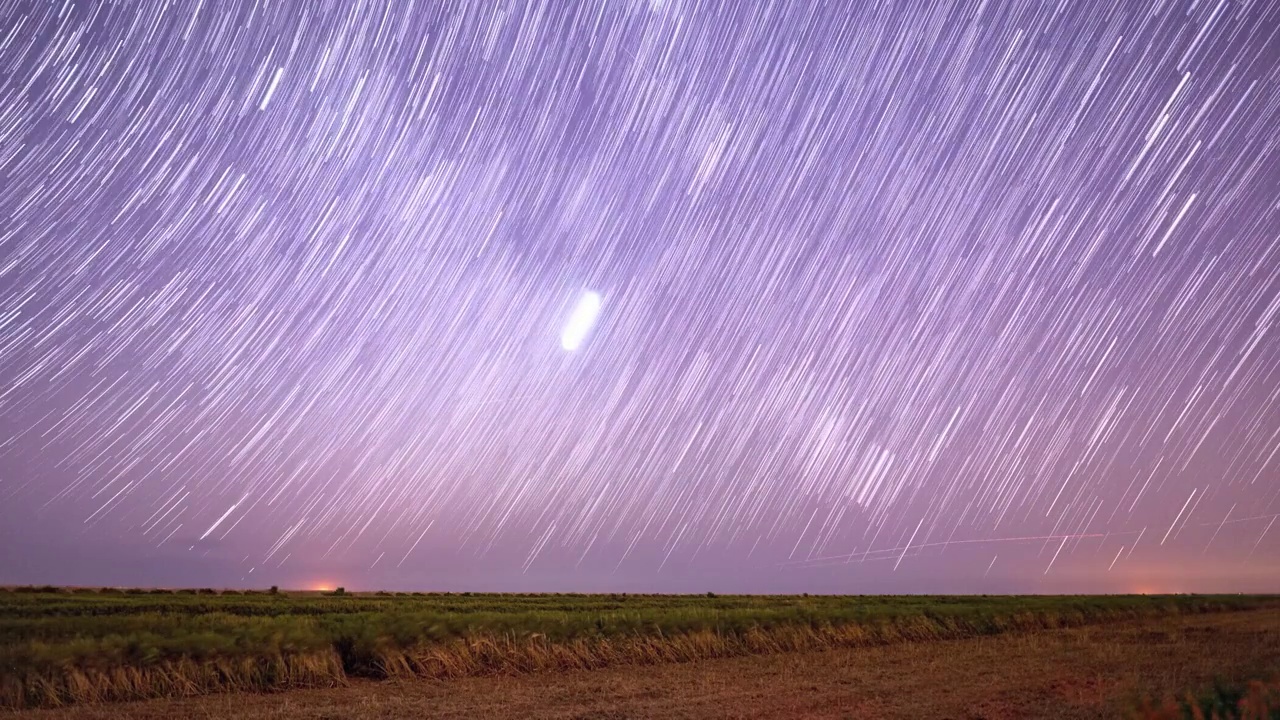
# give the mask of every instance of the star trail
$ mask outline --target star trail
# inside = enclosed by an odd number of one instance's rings
[[[1032,2],[400,2],[249,0],[0,1],[0,582],[398,587],[415,589],[789,591],[1280,590],[1280,513],[1280,5],[1264,0]]]

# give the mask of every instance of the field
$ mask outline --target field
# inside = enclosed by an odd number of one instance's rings
[[[1023,636],[1046,630],[1110,623],[1170,622],[1211,612],[1276,609],[1280,599],[1266,596],[945,597],[939,596],[770,596],[351,594],[131,591],[24,591],[0,592],[0,706],[16,708],[196,695],[226,691],[337,687],[362,679],[453,678],[642,665],[797,651],[896,645],[904,641],[944,641],[1007,634]]]
[[[621,666],[594,670],[462,678],[444,681],[351,679],[345,686],[274,693],[222,694],[121,704],[80,705],[12,713],[13,720],[172,720],[176,718],[294,720],[473,720],[702,720],[707,719],[818,720],[951,718],[957,720],[1096,720],[1100,718],[1171,720],[1197,717],[1172,699],[1188,692],[1210,701],[1217,679],[1230,691],[1248,690],[1253,678],[1280,678],[1280,609],[1188,615],[954,640],[899,643],[813,652],[768,654],[645,666]],[[1271,715],[1235,713],[1224,716],[1254,719],[1280,717],[1277,702]],[[1272,685],[1272,700],[1280,700],[1280,685]],[[1155,711],[1142,712],[1144,698]]]

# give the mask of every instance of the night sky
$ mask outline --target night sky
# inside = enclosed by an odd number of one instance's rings
[[[436,590],[849,592],[1280,591],[1280,331],[1280,4],[1267,0],[1076,2],[722,2],[601,0],[513,3],[320,0],[0,1],[0,584],[253,586]]]

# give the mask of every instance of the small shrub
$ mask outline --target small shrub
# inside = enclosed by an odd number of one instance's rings
[[[20,593],[59,593],[62,591],[60,587],[49,585],[43,586],[23,586],[14,588],[14,591]]]

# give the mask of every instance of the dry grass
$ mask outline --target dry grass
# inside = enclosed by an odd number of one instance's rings
[[[0,681],[0,707],[56,707],[73,703],[115,702],[164,697],[185,697],[218,692],[255,691],[274,689],[333,687],[347,684],[341,659],[334,650],[289,656],[225,658],[198,661],[189,659],[167,660],[148,666],[117,666],[104,669],[73,667],[65,667],[42,673],[6,674]]]
[[[1168,697],[1161,703],[1145,701],[1135,714],[1136,720],[1280,720],[1280,681],[1265,682],[1260,680],[1252,680],[1244,684],[1234,684],[1217,682],[1212,690],[1198,694],[1187,692],[1179,698]]]
[[[379,649],[373,662],[377,677],[451,679],[464,677],[575,670],[593,670],[611,666],[648,665],[786,652],[806,652],[910,642],[953,640],[1014,632],[1031,632],[1118,621],[1131,621],[1145,614],[1125,611],[1089,613],[1025,612],[1002,617],[973,618],[916,616],[865,624],[785,625],[771,628],[751,627],[742,632],[702,630],[672,634],[642,634],[613,638],[583,638],[556,642],[542,636],[526,637],[482,635],[405,649]],[[1164,616],[1167,611],[1148,613],[1146,617]]]

